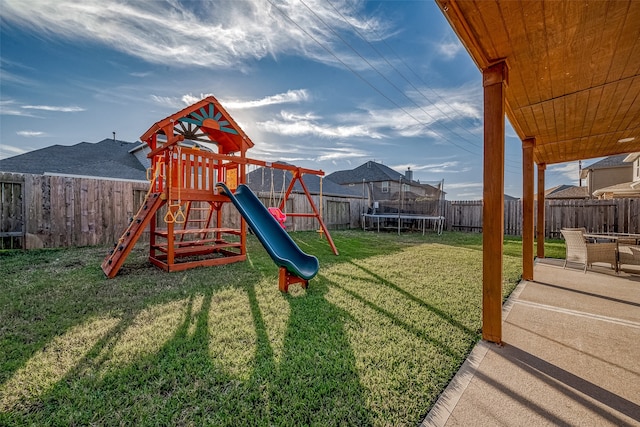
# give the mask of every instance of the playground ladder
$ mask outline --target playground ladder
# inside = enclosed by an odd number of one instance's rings
[[[156,212],[165,202],[161,196],[161,193],[148,193],[141,207],[137,213],[132,219],[128,227],[125,231],[122,236],[104,260],[101,266],[104,273],[110,278],[115,277],[140,236],[143,232]]]
[[[207,229],[209,228],[214,211],[214,206],[209,202],[209,207],[194,206],[195,201],[190,201],[187,203],[186,214],[186,219],[183,225],[183,231],[192,228],[188,226],[196,225],[196,229]],[[192,218],[192,214],[195,214],[197,212],[205,212],[205,218],[201,217],[197,219]],[[202,239],[206,238],[207,233],[205,230],[200,237]],[[186,234],[182,234],[180,241],[184,241]],[[203,201],[198,203],[204,203]]]

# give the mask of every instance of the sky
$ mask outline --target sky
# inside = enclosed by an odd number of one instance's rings
[[[299,166],[331,172],[354,168],[372,159],[403,173],[409,167],[420,182],[435,183],[443,180],[448,200],[469,200],[482,198],[482,96],[481,75],[434,1],[289,0],[145,1],[82,0],[2,0],[0,19],[0,159],[57,144],[70,145],[112,138],[134,142],[158,121],[207,96],[214,95],[256,145],[246,155],[268,161],[286,161]],[[522,192],[521,143],[507,121],[505,177],[505,193],[519,198]],[[578,184],[578,164],[574,162],[547,167],[546,188],[562,184]]]

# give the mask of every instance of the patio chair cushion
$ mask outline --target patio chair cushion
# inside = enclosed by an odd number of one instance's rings
[[[636,245],[625,245],[621,244],[618,249],[619,253],[619,264],[636,265],[640,265],[640,246]]]

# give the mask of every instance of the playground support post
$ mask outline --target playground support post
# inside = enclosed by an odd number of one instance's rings
[[[299,216],[315,216],[319,223],[330,246],[335,255],[339,255],[338,251],[325,224],[314,203],[307,187],[302,177],[303,173],[305,173],[302,168],[297,168],[292,172],[293,178],[289,185],[282,201],[279,207],[281,211],[284,207],[294,187],[296,180],[299,180],[305,194],[313,211],[313,215],[309,214],[303,214],[289,213],[288,215],[292,217]]]

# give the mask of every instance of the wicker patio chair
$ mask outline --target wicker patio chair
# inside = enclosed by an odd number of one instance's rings
[[[616,253],[617,243],[589,243],[585,241],[583,229],[562,229],[561,233],[565,240],[566,248],[566,254],[564,266],[566,268],[567,262],[574,262],[584,264],[584,272],[586,273],[587,267],[591,267],[593,262],[609,263],[613,269],[617,271],[618,267]]]
[[[640,245],[634,245],[622,244],[619,242],[618,252],[619,260],[619,266],[624,264],[631,265],[640,265]]]

